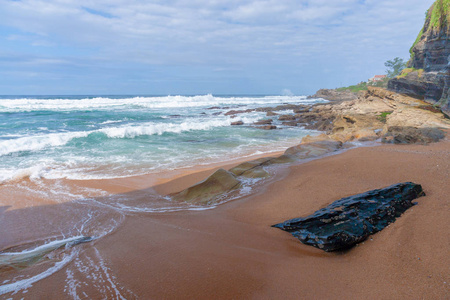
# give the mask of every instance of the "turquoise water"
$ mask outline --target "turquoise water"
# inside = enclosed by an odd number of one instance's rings
[[[4,96],[0,98],[0,182],[23,177],[55,179],[61,178],[76,179],[89,179],[112,178],[146,174],[215,162],[223,162],[239,157],[282,150],[299,142],[301,138],[310,132],[299,127],[287,127],[282,130],[265,131],[250,126],[253,122],[265,117],[265,112],[252,112],[238,115],[234,118],[223,114],[232,109],[244,109],[285,104],[309,104],[325,101],[321,99],[307,99],[301,96],[219,97],[208,95],[201,96],[127,97],[109,96],[96,97],[88,96],[66,96],[12,97]],[[230,126],[231,122],[241,120],[247,125],[241,126]]]

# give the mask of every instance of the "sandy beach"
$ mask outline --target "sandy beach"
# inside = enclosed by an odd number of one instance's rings
[[[449,225],[448,221],[449,197],[450,142],[448,138],[440,142],[428,145],[385,145],[352,149],[342,153],[290,167],[282,177],[262,187],[258,192],[247,197],[226,203],[212,210],[148,214],[139,213],[127,215],[124,221],[114,232],[96,241],[78,246],[82,251],[79,258],[51,276],[32,285],[33,299],[63,299],[75,295],[88,298],[195,299],[362,299],[446,299],[449,295]],[[422,184],[427,196],[417,199],[417,205],[407,211],[397,221],[359,245],[345,252],[329,253],[304,245],[289,234],[269,226],[291,218],[308,215],[340,198],[406,181]],[[158,191],[167,193],[182,190],[215,170],[205,170],[168,181],[154,188]],[[103,276],[90,279],[88,274],[72,273],[75,285],[69,286],[64,273],[74,264],[88,264],[92,257],[102,262],[96,267],[102,270]],[[3,211],[1,218],[7,218],[13,215],[39,214],[39,210],[64,209],[64,204]]]
[[[181,299],[346,299],[450,299],[450,0],[348,1],[140,1],[12,1],[0,2],[0,27],[4,47],[0,51],[0,158],[0,300],[39,299]]]

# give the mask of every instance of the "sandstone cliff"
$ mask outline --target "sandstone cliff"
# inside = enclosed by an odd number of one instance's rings
[[[411,58],[408,63],[407,67],[401,75],[389,81],[388,88],[393,91],[406,94],[420,98],[430,103],[437,104],[446,112],[450,112],[449,90],[450,88],[450,0],[437,0],[430,8],[427,13],[425,23],[415,42],[411,48]]]

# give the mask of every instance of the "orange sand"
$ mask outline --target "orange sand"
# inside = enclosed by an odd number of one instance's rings
[[[353,149],[341,154],[290,167],[289,174],[282,180],[270,183],[256,194],[224,204],[213,210],[129,215],[114,233],[94,242],[82,245],[85,254],[95,256],[96,251],[101,254],[122,295],[127,298],[156,299],[441,299],[450,298],[450,241],[449,202],[450,140],[427,146],[417,145],[385,145],[377,147]],[[418,205],[410,209],[394,223],[365,242],[347,252],[329,253],[302,244],[290,234],[269,226],[291,218],[307,215],[343,197],[405,181],[422,184],[427,196],[418,199]],[[64,269],[34,284],[26,296],[36,299],[63,299],[69,297],[64,291],[66,277]],[[166,193],[178,190],[204,178],[205,172],[178,178],[155,187],[157,191]],[[77,291],[81,297],[83,292],[91,298],[102,298],[96,287],[81,285]]]

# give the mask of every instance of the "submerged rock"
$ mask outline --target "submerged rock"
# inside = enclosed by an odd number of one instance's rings
[[[410,182],[406,182],[393,185],[386,188],[373,190],[360,194],[340,199],[326,207],[317,211],[313,214],[304,218],[300,218],[292,219],[272,226],[279,228],[290,233],[306,245],[310,245],[328,252],[347,249],[364,240],[370,235],[379,231],[395,221],[400,215],[414,204],[412,200],[425,195],[420,185]]]
[[[277,129],[277,126],[273,125],[264,125],[266,126],[261,126],[257,127],[257,128],[265,130],[272,130]]]
[[[194,204],[201,205],[212,204],[218,201],[220,196],[224,195],[226,193],[236,189],[240,187],[240,181],[236,179],[233,174],[223,169],[219,169],[205,180],[194,185],[178,193],[170,195],[173,200],[178,201],[182,201]]]
[[[262,119],[260,120],[259,120],[253,123],[255,125],[271,125],[273,121],[273,119]]]

